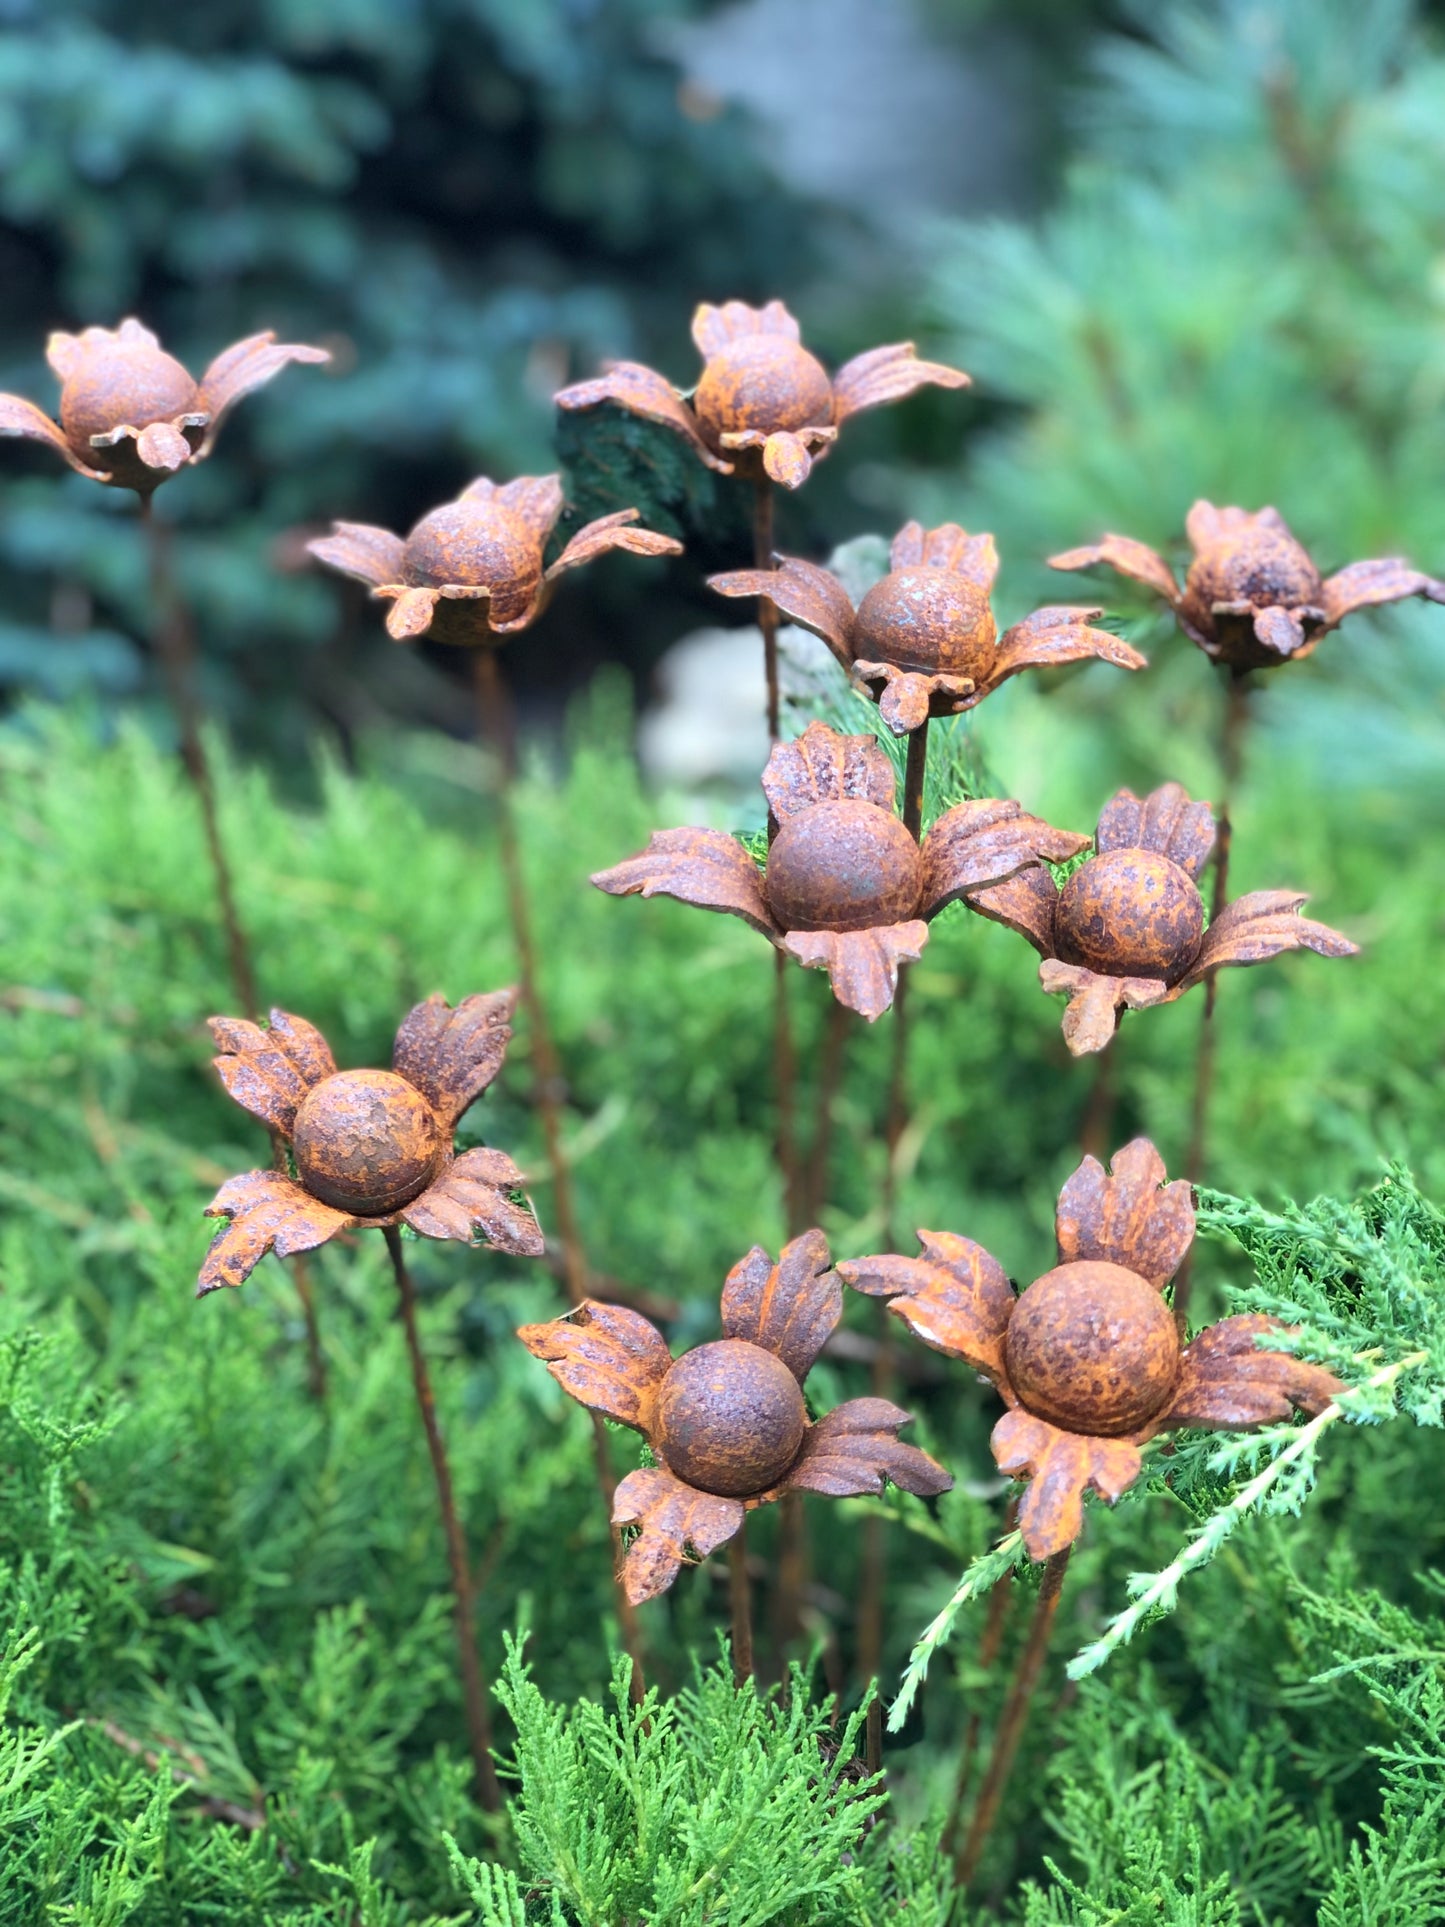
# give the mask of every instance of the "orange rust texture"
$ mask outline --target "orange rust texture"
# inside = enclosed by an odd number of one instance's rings
[[[923,862],[919,846],[894,812],[863,800],[846,798],[814,805],[785,820],[769,851],[764,886],[768,908],[783,931],[851,931],[886,926],[912,918],[918,910],[922,887]]]
[[[1178,1377],[1180,1346],[1174,1320],[1160,1293],[1132,1270],[1111,1262],[1084,1261],[1060,1265],[1037,1279],[1021,1296],[1009,1322],[1005,1350],[1008,1377],[1023,1408],[1070,1431],[1105,1437],[1130,1435],[1164,1409]]]
[[[1167,857],[1147,850],[1121,849],[1099,854],[1072,874],[1062,891],[1057,908],[1056,931],[1058,954],[1062,959],[1108,975],[1137,976],[1171,980],[1186,970],[1198,954],[1204,931],[1204,907],[1200,893],[1187,873]]]
[[[678,1478],[708,1493],[745,1498],[760,1493],[784,1477],[796,1458],[808,1422],[800,1384],[777,1355],[745,1340],[726,1339],[696,1347],[673,1363],[657,1397],[655,1441],[659,1454]]]

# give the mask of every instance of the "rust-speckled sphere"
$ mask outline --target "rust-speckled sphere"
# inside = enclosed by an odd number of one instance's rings
[[[766,1490],[786,1473],[798,1453],[808,1421],[801,1388],[785,1364],[771,1352],[736,1339],[703,1344],[674,1361],[662,1383],[656,1414],[656,1444],[670,1471],[697,1489],[725,1496],[746,1496]]]
[[[1244,535],[1228,536],[1204,549],[1193,561],[1186,579],[1185,595],[1199,613],[1207,617],[1214,603],[1243,601],[1256,607],[1318,605],[1322,594],[1321,578],[1305,548],[1286,531],[1258,527]]]
[[[1200,893],[1185,871],[1169,859],[1153,852],[1131,849],[1108,851],[1090,860],[1070,876],[1058,900],[1056,930],[1058,957],[1104,974],[1173,980],[1193,963],[1203,937],[1204,911]]]
[[[715,445],[723,433],[751,430],[766,433],[832,424],[832,389],[828,375],[816,359],[795,342],[779,335],[761,334],[740,339],[709,359],[694,395],[694,408],[703,437]]]
[[[1022,1294],[1012,1314],[1005,1340],[1005,1361],[1012,1386],[1024,1409],[1069,1431],[1106,1437],[1129,1435],[1158,1413],[1173,1389],[1179,1370],[1180,1344],[1173,1316],[1160,1293],[1134,1272],[1113,1263],[1095,1260],[1063,1264],[1043,1275]]]
[[[450,584],[497,589],[538,576],[540,567],[537,538],[515,518],[489,504],[460,501],[442,506],[423,517],[408,537],[403,556],[402,578],[411,586],[432,587]]]
[[[365,1216],[380,1216],[395,1211],[419,1195],[440,1171],[446,1149],[443,1128],[428,1103],[410,1083],[391,1071],[357,1070],[335,1073],[312,1088],[297,1112],[292,1145],[301,1184],[324,1203]]]
[[[919,845],[894,813],[864,800],[842,799],[814,805],[785,820],[769,851],[764,884],[766,902],[779,927],[785,931],[852,930],[875,928],[914,918],[922,891],[922,858]]]
[[[857,659],[886,661],[904,669],[927,673],[948,673],[984,680],[993,663],[996,626],[986,591],[964,577],[946,569],[921,567],[893,571],[868,590],[859,606],[854,628],[853,653]]]
[[[169,354],[144,342],[127,341],[95,346],[87,343],[71,375],[63,382],[60,403],[60,419],[67,438],[81,458],[94,466],[99,452],[90,447],[90,438],[124,425],[139,429],[189,413],[199,412],[197,385],[185,368]]]

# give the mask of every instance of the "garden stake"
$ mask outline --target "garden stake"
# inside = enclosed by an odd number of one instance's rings
[[[922,843],[922,824],[927,757],[929,718],[926,714],[923,719],[908,735],[902,816],[905,827],[917,842]]]
[[[852,1019],[847,1007],[831,997],[825,1019],[816,1107],[817,1120],[805,1194],[805,1217],[816,1222],[827,1200],[828,1168],[838,1099]]]
[[[978,1651],[977,1664],[980,1674],[989,1674],[997,1662],[1015,1599],[1014,1575],[1011,1570],[996,1581],[989,1595],[988,1609]],[[981,1729],[981,1716],[976,1704],[970,1712],[966,1723],[953,1795],[940,1843],[942,1851],[951,1854],[956,1840],[964,1801],[971,1783]],[[1005,1537],[1016,1528],[1018,1504],[1016,1497],[1010,1499],[1005,1509],[1001,1537]]]
[[[781,740],[781,716],[777,644],[778,610],[770,599],[764,594],[757,600],[757,624],[763,640],[768,732],[771,744]],[[772,571],[774,567],[774,508],[773,485],[766,473],[759,473],[754,482],[754,568],[760,571]]]
[[[746,1523],[744,1519],[729,1546],[729,1579],[731,1626],[731,1644],[734,1682],[739,1688],[753,1679],[754,1665],[750,1586],[747,1561],[746,1538]]]
[[[437,1421],[434,1396],[417,1326],[415,1292],[405,1263],[399,1230],[389,1225],[383,1229],[398,1291],[416,1395],[430,1455],[447,1548],[454,1599],[454,1623],[468,1732],[473,1760],[475,1797],[484,1811],[497,1812],[503,1803],[492,1756],[492,1735],[488,1696],[482,1669],[475,1624],[475,1602],[465,1540],[456,1507],[454,1488],[444,1442]]]

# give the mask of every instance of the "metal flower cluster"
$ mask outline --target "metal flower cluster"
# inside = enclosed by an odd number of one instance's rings
[[[970,710],[1018,672],[1095,657],[1128,669],[1146,668],[1146,658],[1119,637],[1089,625],[1104,612],[1097,607],[1055,606],[1043,607],[999,636],[990,600],[999,563],[992,534],[970,534],[954,523],[927,530],[912,520],[892,540],[889,572],[866,592],[856,610],[841,583],[824,568],[784,556],[775,570],[744,570],[712,576],[708,585],[726,597],[764,596],[787,616],[822,639],[856,685],[879,701],[882,718],[897,736],[913,731],[927,719]]]
[[[900,963],[916,961],[928,937],[928,922],[955,899],[974,905],[976,894],[1047,861],[1065,861],[1087,847],[1088,839],[1053,827],[1010,801],[975,799],[958,804],[937,820],[919,845],[895,811],[895,771],[886,753],[871,736],[847,736],[814,721],[797,740],[774,746],[761,782],[778,829],[762,870],[733,836],[703,828],[655,831],[645,852],[591,878],[596,886],[612,895],[667,895],[709,910],[738,916],[805,967],[827,969],[833,994],[842,1005],[873,1021],[893,1003]]]
[[[722,473],[770,479],[790,489],[799,487],[835,440],[843,421],[862,410],[901,399],[925,384],[957,389],[970,385],[966,373],[918,359],[911,343],[888,344],[855,357],[830,378],[820,362],[801,345],[799,324],[783,304],[775,299],[759,310],[739,301],[697,307],[691,333],[705,366],[691,395],[680,392],[665,377],[638,363],[614,362],[601,377],[563,388],[554,399],[563,410],[585,409],[609,402],[680,435],[707,466]]]
[[[456,1123],[499,1073],[509,1040],[516,993],[512,989],[467,998],[453,1009],[438,994],[412,1009],[396,1034],[391,1069],[339,1071],[322,1033],[301,1019],[273,1009],[268,1027],[226,1017],[210,1019],[218,1073],[231,1098],[264,1123],[288,1153],[296,1171],[256,1170],[225,1182],[206,1211],[227,1221],[212,1243],[199,1274],[198,1295],[242,1283],[268,1251],[286,1257],[316,1248],[347,1229],[406,1225],[423,1237],[466,1242],[531,1257],[543,1252],[543,1240],[530,1206],[519,1200],[523,1176],[504,1152],[483,1146],[456,1155],[453,1140]]]
[[[896,1437],[911,1415],[886,1400],[872,1396],[849,1401],[813,1422],[803,1395],[806,1378],[841,1316],[842,1290],[822,1232],[814,1228],[785,1246],[778,1262],[756,1246],[728,1274],[721,1297],[722,1338],[672,1357],[664,1338],[648,1320],[631,1309],[588,1301],[567,1318],[522,1327],[517,1335],[568,1393],[586,1407],[641,1433],[658,1463],[632,1472],[617,1486],[612,1523],[638,1530],[625,1555],[623,1579],[628,1598],[638,1604],[669,1589],[685,1562],[702,1559],[735,1536],[749,1512],[793,1492],[810,1491],[836,1497],[880,1493],[885,1478],[908,1492],[931,1496],[951,1488],[953,1478],[927,1454]]]
[[[1069,1546],[1080,1533],[1086,1491],[1113,1502],[1139,1478],[1142,1445],[1162,1432],[1186,1427],[1243,1431],[1288,1418],[1293,1408],[1314,1413],[1345,1388],[1332,1374],[1285,1351],[1260,1349],[1260,1339],[1291,1337],[1293,1329],[1256,1314],[1231,1317],[1207,1328],[1183,1347],[1163,1292],[1192,1245],[1196,1227],[1191,1188],[1185,1181],[1167,1182],[1164,1162],[1149,1140],[1138,1137],[1115,1155],[1110,1173],[1088,1156],[1061,1190],[1056,1213],[1057,1264],[1016,1296],[1002,1265],[978,1244],[957,1234],[919,1231],[922,1257],[872,1256],[839,1264],[838,1275],[853,1289],[889,1301],[888,1309],[928,1346],[963,1361],[992,1381],[1009,1410],[992,1429],[991,1448],[1001,1472],[1027,1479],[1018,1522],[1030,1558],[1042,1561]]]

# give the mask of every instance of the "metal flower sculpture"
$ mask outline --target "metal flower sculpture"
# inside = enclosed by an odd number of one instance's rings
[[[1043,607],[998,636],[990,598],[999,563],[993,538],[949,523],[929,531],[913,520],[897,533],[890,548],[890,572],[867,591],[856,610],[840,582],[823,567],[783,557],[777,568],[736,571],[709,577],[709,587],[728,597],[766,596],[782,613],[821,638],[853,680],[879,701],[882,717],[896,736],[909,733],[928,719],[972,709],[1018,671],[1098,657],[1130,670],[1146,667],[1146,658],[1118,637],[1089,625],[1101,609],[1070,606]]]
[[[842,1290],[822,1232],[814,1228],[785,1246],[777,1263],[756,1246],[728,1274],[721,1297],[723,1337],[674,1357],[651,1322],[630,1309],[588,1301],[568,1318],[522,1327],[517,1335],[567,1392],[587,1408],[642,1433],[658,1464],[631,1472],[617,1487],[612,1523],[639,1529],[626,1554],[622,1577],[628,1597],[638,1604],[669,1589],[684,1563],[710,1554],[738,1534],[747,1513],[792,1492],[811,1491],[835,1497],[880,1493],[885,1479],[916,1495],[933,1495],[951,1488],[952,1477],[930,1457],[896,1436],[911,1415],[881,1397],[850,1400],[814,1422],[808,1416],[802,1387],[841,1314]]]
[[[510,1157],[486,1146],[455,1154],[452,1137],[459,1118],[497,1076],[510,1040],[514,990],[467,997],[454,1009],[438,994],[412,1009],[396,1035],[391,1069],[338,1071],[329,1046],[313,1025],[275,1009],[267,1027],[231,1018],[210,1019],[218,1073],[229,1095],[287,1145],[297,1174],[260,1169],[226,1181],[205,1214],[228,1220],[213,1241],[200,1272],[197,1295],[242,1283],[269,1250],[283,1257],[314,1249],[351,1227],[384,1228],[404,1224],[425,1238],[473,1242],[520,1255],[539,1256],[545,1244],[530,1207],[512,1201],[524,1179]]]
[[[557,577],[614,548],[647,555],[678,554],[683,546],[673,538],[634,526],[640,513],[632,508],[592,521],[577,532],[550,567],[543,568],[544,547],[564,505],[561,477],[521,477],[500,487],[483,476],[472,483],[457,500],[425,514],[406,539],[374,526],[334,522],[332,535],[308,543],[309,552],[328,565],[369,585],[375,597],[392,602],[385,625],[393,640],[406,641],[428,633],[434,640],[461,645],[481,643],[528,627],[540,613]]]
[[[1194,553],[1182,590],[1166,562],[1143,542],[1115,534],[1051,558],[1052,568],[1074,570],[1105,564],[1154,590],[1168,602],[1184,632],[1213,660],[1241,674],[1307,657],[1324,636],[1355,611],[1417,595],[1445,603],[1445,583],[1410,567],[1399,557],[1354,562],[1326,579],[1273,506],[1252,514],[1238,507],[1218,507],[1203,499],[1195,502],[1186,519],[1186,531]]]
[[[596,887],[616,896],[664,894],[709,910],[738,916],[805,967],[826,969],[837,1001],[871,1021],[894,1000],[899,964],[917,960],[928,937],[928,921],[957,898],[973,903],[974,894],[1045,860],[1062,861],[1086,848],[1089,839],[1053,828],[1012,801],[981,799],[963,802],[941,816],[919,845],[895,812],[895,772],[887,754],[871,736],[845,736],[816,720],[794,741],[774,746],[761,784],[779,828],[762,871],[734,836],[707,829],[655,831],[645,852],[591,878]]]
[[[326,363],[332,357],[321,347],[278,343],[270,331],[241,340],[214,358],[198,383],[139,321],[129,317],[114,331],[92,326],[78,335],[54,332],[47,343],[47,360],[61,382],[59,424],[23,397],[0,395],[0,434],[43,442],[89,479],[147,496],[169,475],[211,453],[224,413],[242,397],[265,384],[290,363]]]
[[[1305,894],[1280,890],[1251,892],[1225,905],[1207,926],[1197,879],[1215,847],[1215,822],[1209,804],[1190,800],[1182,786],[1170,782],[1141,799],[1126,789],[1118,791],[1100,815],[1093,856],[1073,872],[1061,890],[1047,870],[1036,867],[969,899],[972,909],[1022,934],[1041,953],[1040,982],[1044,991],[1069,993],[1062,1028],[1067,1047],[1075,1056],[1099,1052],[1116,1034],[1121,1008],[1140,1009],[1174,1001],[1222,966],[1255,964],[1301,947],[1332,958],[1356,954],[1358,946],[1335,930],[1297,914]]]
[[[994,1428],[990,1444],[1001,1471],[1030,1480],[1018,1513],[1029,1557],[1041,1562],[1071,1545],[1081,1530],[1083,1497],[1090,1488],[1112,1503],[1141,1474],[1141,1446],[1161,1432],[1188,1427],[1245,1431],[1288,1418],[1293,1406],[1313,1414],[1344,1388],[1331,1374],[1284,1351],[1258,1349],[1260,1336],[1288,1336],[1293,1329],[1259,1315],[1234,1316],[1208,1327],[1183,1347],[1163,1292],[1194,1241],[1195,1216],[1188,1182],[1167,1183],[1164,1163],[1153,1144],[1141,1136],[1114,1155],[1111,1174],[1087,1156],[1060,1193],[1056,1217],[1058,1263],[1016,1296],[1003,1267],[983,1247],[955,1233],[918,1232],[923,1257],[871,1256],[838,1265],[838,1276],[858,1291],[890,1301],[888,1309],[928,1346],[965,1362],[991,1380],[1010,1409]]]
[[[911,343],[888,344],[855,357],[830,378],[818,360],[801,345],[798,322],[779,300],[757,309],[739,301],[697,307],[691,333],[705,365],[691,396],[679,392],[665,377],[635,362],[614,362],[601,377],[567,387],[555,395],[557,406],[570,411],[611,403],[680,434],[707,466],[724,474],[764,476],[792,490],[800,486],[836,438],[843,421],[862,410],[897,400],[928,384],[956,390],[970,384],[968,375],[943,365],[919,360]]]

